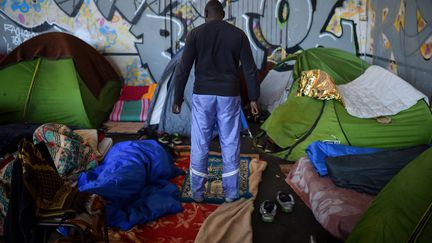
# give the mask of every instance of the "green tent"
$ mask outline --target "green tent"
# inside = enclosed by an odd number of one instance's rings
[[[432,183],[432,148],[430,148],[408,164],[386,185],[373,201],[356,225],[346,242],[351,243],[411,243],[429,243],[432,239],[432,195],[431,191]]]
[[[333,79],[336,84],[342,84],[350,82],[362,74],[369,64],[352,54],[341,50],[328,48],[312,48],[290,58],[297,60],[294,69],[294,82],[286,102],[275,109],[271,115],[261,127],[273,141],[284,150],[275,154],[287,160],[294,161],[305,155],[305,148],[314,141],[326,141],[361,147],[392,148],[400,148],[432,142],[432,114],[426,102],[422,100],[412,107],[393,116],[390,124],[382,124],[373,119],[361,119],[349,115],[341,103],[332,100],[322,101],[303,96],[296,96],[300,75],[303,70],[320,69],[328,73]]]
[[[74,36],[62,33],[48,33],[36,37],[24,43],[3,59],[0,65],[0,123],[59,123],[82,128],[97,128],[106,120],[119,94],[122,82],[106,59],[92,47]]]

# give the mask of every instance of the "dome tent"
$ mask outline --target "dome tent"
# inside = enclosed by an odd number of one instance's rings
[[[97,128],[106,120],[120,92],[121,86],[120,78],[106,59],[92,47],[75,36],[59,32],[52,32],[39,35],[23,43],[2,59],[0,63],[0,123],[19,123],[23,122],[36,123],[44,123],[53,122],[81,128]]]
[[[375,119],[364,119],[351,116],[340,102],[333,100],[322,101],[305,96],[297,96],[296,93],[298,89],[301,72],[306,70],[319,69],[329,74],[337,85],[347,83],[359,77],[370,65],[353,54],[338,49],[328,48],[312,48],[292,56],[296,61],[293,72],[294,82],[286,101],[275,109],[271,115],[261,127],[266,133],[283,150],[274,154],[290,161],[295,161],[306,155],[305,150],[313,141],[323,141],[361,147],[368,147],[388,149],[395,149],[431,143],[432,139],[432,114],[425,100],[420,100],[410,108],[391,116],[391,124],[381,124]]]
[[[176,68],[181,59],[183,52],[182,48],[171,60],[165,68],[165,69],[160,80],[149,110],[149,118],[147,122],[147,126],[158,125],[158,132],[161,133],[165,132],[170,134],[177,133],[186,136],[190,136],[191,132],[192,106],[192,97],[195,78],[195,67],[192,68],[184,92],[184,100],[179,114],[172,113],[172,106],[174,99],[176,77],[175,76]],[[243,108],[241,109],[240,118],[242,131],[247,133],[250,136],[252,136],[244,114]]]

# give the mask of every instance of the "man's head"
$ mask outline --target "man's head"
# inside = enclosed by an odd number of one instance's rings
[[[211,0],[206,4],[205,9],[205,21],[207,22],[213,20],[221,20],[224,18],[225,14],[222,4],[217,0]]]

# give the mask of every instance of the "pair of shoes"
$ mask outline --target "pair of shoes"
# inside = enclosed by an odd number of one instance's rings
[[[269,200],[265,200],[265,201],[261,203],[260,208],[260,212],[262,216],[262,220],[265,222],[273,222],[276,214],[277,208],[277,206],[275,202]]]
[[[158,139],[159,142],[166,145],[169,144],[179,145],[183,143],[182,138],[182,137],[179,133],[175,133],[171,135],[167,133],[163,133]]]
[[[265,222],[273,222],[276,214],[277,209],[277,205],[274,201],[268,200],[266,200],[260,204],[260,212],[262,216],[262,220]],[[278,191],[276,196],[276,200],[277,202],[281,207],[283,212],[287,213],[291,213],[293,210],[295,203],[293,196],[291,194],[279,191]]]
[[[281,207],[283,212],[290,213],[292,212],[295,204],[295,201],[292,195],[291,194],[279,191],[277,193],[276,200],[279,204]]]

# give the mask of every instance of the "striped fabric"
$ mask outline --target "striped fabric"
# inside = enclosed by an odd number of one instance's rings
[[[115,104],[109,118],[110,121],[139,122],[146,121],[150,104],[150,99],[142,99],[144,100],[126,101],[122,100],[118,100]]]

